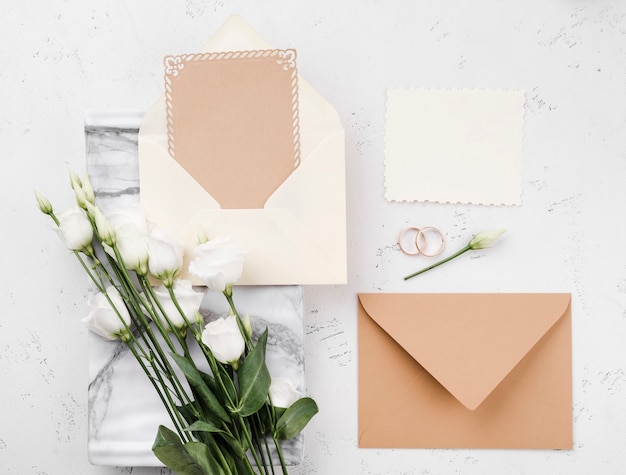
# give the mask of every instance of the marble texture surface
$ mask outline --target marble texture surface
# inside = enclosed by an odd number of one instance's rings
[[[151,450],[159,423],[168,426],[169,419],[163,405],[132,354],[123,343],[107,341],[90,333],[88,354],[89,368],[88,411],[89,419],[88,452],[90,461],[97,465],[120,466],[162,466]],[[105,212],[120,206],[139,203],[139,181],[137,161],[137,134],[142,111],[90,111],[86,114],[85,123],[87,169],[94,187],[98,206]],[[304,393],[303,304],[303,290],[301,286],[240,286],[233,289],[233,297],[240,315],[249,314],[255,339],[267,328],[269,329],[266,361],[272,377],[289,377]],[[206,323],[229,314],[228,303],[222,294],[197,287],[196,291],[204,291],[205,295],[200,309]],[[302,459],[303,439],[301,435],[283,444],[284,457],[288,464],[298,464]],[[188,337],[192,355],[199,364],[204,358],[192,339]]]

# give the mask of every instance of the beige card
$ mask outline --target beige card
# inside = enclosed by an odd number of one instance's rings
[[[387,98],[385,149],[385,198],[390,201],[424,201],[446,203],[469,203],[487,205],[521,205],[521,173],[524,106],[524,93],[520,91],[462,89],[456,90],[406,89],[390,89]]]
[[[168,142],[170,155],[225,209],[259,209],[299,164],[298,108],[296,50],[261,50],[239,52],[198,54],[166,57],[166,102],[168,126]]]

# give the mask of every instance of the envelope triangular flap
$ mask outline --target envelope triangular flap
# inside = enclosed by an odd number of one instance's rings
[[[461,403],[470,410],[476,409],[535,345],[566,312],[570,301],[570,294],[503,294],[359,294],[360,303],[367,314],[392,338]]]

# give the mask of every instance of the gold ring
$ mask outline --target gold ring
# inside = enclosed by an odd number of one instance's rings
[[[401,251],[408,255],[416,255],[420,254],[420,250],[417,246],[417,236],[421,233],[421,229],[417,227],[409,227],[404,229],[403,229],[399,235],[398,240],[398,244]],[[416,247],[415,251],[409,251],[403,247],[403,242],[405,235],[409,231],[416,231],[417,233],[414,242],[416,242]]]
[[[445,239],[443,233],[437,228],[433,226],[427,226],[420,229],[417,234],[415,238],[415,243],[418,253],[420,253],[426,257],[433,257],[441,253],[445,246]],[[425,252],[426,245],[427,241],[425,231],[431,230],[439,235],[441,242],[440,247],[433,253],[429,253]],[[419,244],[421,240],[422,244]]]

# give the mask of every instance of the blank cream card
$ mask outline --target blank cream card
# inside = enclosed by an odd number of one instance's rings
[[[520,91],[461,89],[457,90],[413,89],[389,89],[387,97],[385,144],[385,198],[390,201],[422,201],[446,203],[467,203],[487,205],[521,205],[521,170],[524,112],[524,93]]]

